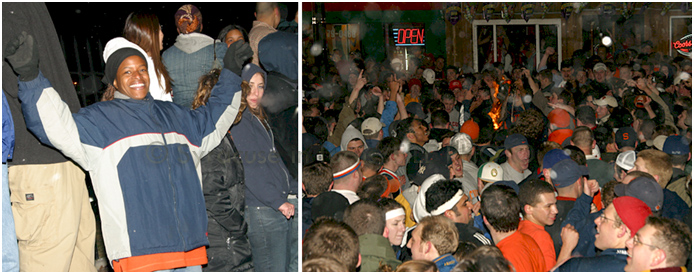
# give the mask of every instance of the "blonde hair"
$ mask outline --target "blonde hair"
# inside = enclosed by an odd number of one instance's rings
[[[458,241],[459,237],[457,229],[452,221],[443,215],[439,215],[437,216],[429,216],[422,219],[419,224],[421,227],[421,238],[422,242],[431,242],[439,253],[441,255],[448,253],[453,253],[456,249],[458,245]]]
[[[663,189],[670,180],[673,172],[672,167],[671,160],[668,154],[654,149],[648,149],[642,151],[637,154],[637,159],[641,157],[644,161],[649,174],[656,176],[658,176],[658,183]]]

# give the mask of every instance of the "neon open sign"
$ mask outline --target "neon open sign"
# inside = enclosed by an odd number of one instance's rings
[[[394,41],[396,46],[424,46],[424,28],[393,28]]]

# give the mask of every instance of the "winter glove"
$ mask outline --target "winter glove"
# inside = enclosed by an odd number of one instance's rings
[[[39,59],[37,45],[34,38],[30,35],[23,31],[20,35],[10,40],[7,45],[3,55],[14,71],[17,74],[20,81],[30,81],[38,77],[39,71]]]
[[[236,41],[229,46],[226,54],[223,60],[224,62],[224,67],[237,75],[241,75],[243,64],[250,58],[252,58],[253,54],[252,50],[248,44],[242,41]]]

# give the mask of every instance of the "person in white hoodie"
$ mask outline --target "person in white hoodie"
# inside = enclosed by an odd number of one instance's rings
[[[172,102],[172,86],[171,79],[166,68],[162,62],[160,52],[163,46],[163,36],[157,15],[143,13],[131,13],[126,19],[122,37],[117,37],[110,40],[106,45],[103,52],[103,56],[105,61],[115,50],[126,47],[137,49],[145,57],[148,67],[150,68],[148,72],[151,83],[149,92],[155,100],[167,101]],[[101,100],[105,101],[113,99],[113,92],[108,89]]]
[[[199,78],[213,69],[223,67],[223,60],[227,47],[225,43],[201,33],[203,25],[202,15],[196,6],[188,4],[179,8],[174,17],[178,33],[175,44],[163,52],[162,58],[165,65],[173,82],[172,90],[173,94],[173,102],[179,105],[190,108],[197,90]]]

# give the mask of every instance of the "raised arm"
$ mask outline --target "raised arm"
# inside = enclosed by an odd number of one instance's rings
[[[22,106],[27,128],[43,143],[56,148],[87,170],[89,169],[86,153],[81,144],[77,125],[67,104],[63,102],[58,93],[53,89],[51,83],[39,72],[39,57],[36,43],[33,36],[24,32],[8,42],[4,55],[19,79],[19,97],[22,102]]]
[[[200,127],[202,139],[200,148],[202,157],[217,147],[237,116],[241,102],[242,93],[240,92],[242,80],[239,75],[241,75],[243,64],[252,57],[252,51],[249,44],[238,41],[231,44],[227,50],[224,57],[224,68],[219,76],[219,80],[212,90],[208,103],[192,112],[199,125],[204,125]]]

